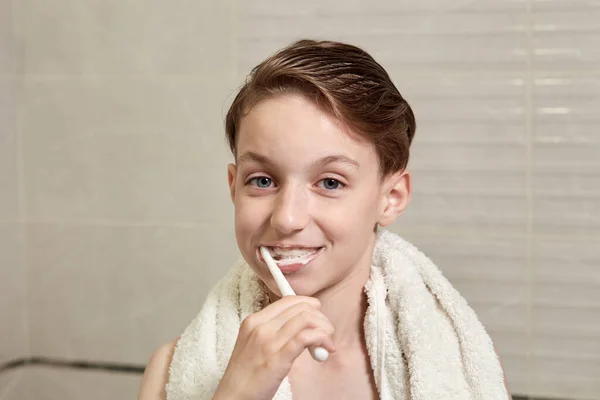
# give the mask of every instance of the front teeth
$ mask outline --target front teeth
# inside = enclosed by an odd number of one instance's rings
[[[273,256],[282,260],[286,260],[298,258],[304,258],[314,253],[319,249],[307,249],[301,248],[295,249],[273,248],[269,248],[270,252]]]
[[[295,264],[306,264],[311,261],[314,257],[322,248],[307,249],[303,248],[292,249],[276,248],[268,248],[269,252],[273,257],[276,263],[280,266]]]

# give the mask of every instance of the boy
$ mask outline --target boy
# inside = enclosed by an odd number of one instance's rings
[[[489,338],[472,312],[426,258],[394,235],[379,228],[392,224],[405,209],[411,195],[411,179],[406,167],[416,127],[414,114],[383,68],[360,48],[340,43],[303,40],[284,48],[256,67],[234,101],[226,118],[226,133],[236,162],[228,166],[228,180],[235,211],[236,240],[244,260],[212,291],[202,311],[181,338],[157,350],[147,368],[139,399],[291,399],[377,399],[447,398],[452,399],[509,399],[502,372]],[[266,246],[298,296],[282,297],[259,252]],[[316,363],[306,349],[321,345],[331,354],[326,362]]]

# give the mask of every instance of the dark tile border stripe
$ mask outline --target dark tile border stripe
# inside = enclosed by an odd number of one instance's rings
[[[13,369],[34,365],[48,366],[54,368],[60,368],[84,370],[96,370],[112,372],[139,374],[144,374],[145,366],[131,364],[85,361],[73,361],[47,358],[43,357],[32,357],[28,358],[16,359],[0,365],[0,374],[1,374]]]
[[[549,398],[535,397],[531,397],[519,395],[513,395],[513,400],[575,400],[575,399],[557,398]],[[576,399],[578,400],[580,400],[581,399]]]

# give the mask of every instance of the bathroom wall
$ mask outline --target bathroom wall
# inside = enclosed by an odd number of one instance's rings
[[[473,305],[495,340],[514,393],[538,398],[600,399],[600,143],[597,132],[600,127],[600,3],[591,0],[383,1],[212,1],[0,0],[0,305],[0,364],[32,357],[144,366],[155,347],[178,335],[198,311],[208,289],[238,256],[226,183],[226,164],[230,161],[223,135],[223,114],[246,73],[261,59],[296,38],[307,37],[343,40],[366,48],[384,65],[417,114],[418,127],[410,165],[414,179],[414,196],[407,212],[393,229],[423,248]],[[0,370],[0,399],[76,399],[135,398],[141,374],[30,365]]]

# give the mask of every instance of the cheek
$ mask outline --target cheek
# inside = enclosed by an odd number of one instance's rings
[[[350,196],[332,207],[323,208],[322,217],[329,221],[331,228],[343,233],[344,235],[348,235],[348,229],[359,231],[365,226],[371,226],[377,221],[378,207],[378,199],[369,193],[360,195]]]
[[[256,219],[256,215],[249,211],[249,208],[245,207],[238,201],[236,201],[235,210],[235,234],[238,247],[241,254],[255,272],[258,272],[255,267],[254,262],[254,252],[255,250],[253,244],[256,241],[257,231],[259,224]]]
[[[260,227],[264,225],[264,221],[268,218],[268,208],[265,202],[257,201],[251,198],[246,198],[240,197],[238,201],[235,204],[235,224],[236,234],[238,237],[238,241],[245,243],[252,238],[252,236],[258,233]]]
[[[247,237],[250,232],[252,232],[253,228],[256,224],[255,220],[255,215],[249,212],[244,206],[236,205],[235,210],[235,225],[236,231],[239,239],[243,239]]]

